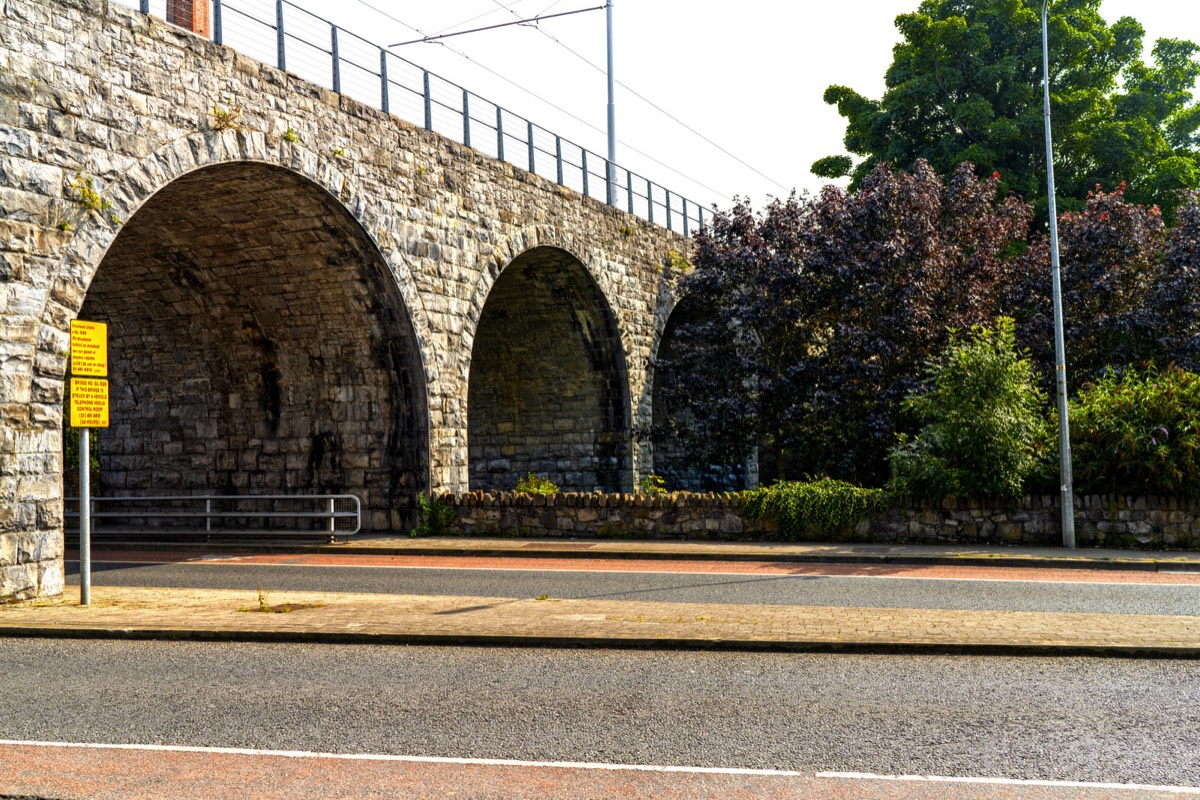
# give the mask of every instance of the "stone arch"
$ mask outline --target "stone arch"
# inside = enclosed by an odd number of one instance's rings
[[[115,491],[134,494],[171,489],[239,493],[350,492],[364,497],[364,527],[379,530],[405,524],[416,492],[430,487],[428,359],[422,351],[424,312],[413,279],[390,236],[390,220],[332,163],[294,144],[276,142],[255,130],[191,135],[168,145],[121,174],[105,191],[114,215],[126,221],[118,228],[92,214],[67,249],[42,316],[36,384],[61,397],[67,324],[77,315],[109,320],[113,368],[124,376],[113,375],[114,428],[101,446],[101,478]],[[201,367],[194,376],[182,371],[173,386],[145,384],[189,357]],[[139,408],[165,428],[156,434],[136,427]],[[257,190],[278,193],[274,207],[251,195]],[[152,331],[137,348],[139,325]],[[172,319],[182,329],[173,333],[164,318]]]
[[[522,236],[516,256],[504,250],[484,274],[469,310],[465,340],[470,353],[467,380],[468,456],[469,480],[471,489],[512,489],[521,473],[532,472],[548,478],[567,491],[631,490],[632,478],[631,404],[625,342],[608,293],[598,277],[598,259],[587,263],[566,247],[547,243],[544,236]]]

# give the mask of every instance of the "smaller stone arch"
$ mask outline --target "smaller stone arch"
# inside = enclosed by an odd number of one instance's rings
[[[567,249],[547,244],[533,244],[489,276],[486,296],[471,327],[467,403],[469,484],[472,489],[511,489],[525,472],[540,475],[569,491],[630,491],[632,483],[631,403],[624,342],[615,314],[592,269]]]

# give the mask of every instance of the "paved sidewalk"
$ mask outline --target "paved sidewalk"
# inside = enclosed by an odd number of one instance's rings
[[[360,534],[343,543],[229,542],[152,544],[142,541],[119,544],[93,542],[93,548],[109,551],[117,549],[198,550],[209,552],[278,553],[314,552],[371,555],[445,555],[659,559],[703,559],[835,563],[993,565],[1009,567],[1038,567],[1200,572],[1200,551],[1145,551],[1087,548],[982,546],[900,545],[763,542],[715,542],[663,540],[619,540],[544,538],[532,539],[455,537],[421,538],[392,534]]]
[[[395,644],[443,644],[740,649],[751,650],[1038,654],[1200,657],[1200,617],[824,607],[756,606],[619,601],[274,592],[261,599],[250,591],[93,587],[91,607],[78,606],[78,587],[69,587],[63,599],[0,607],[0,636],[135,638]]]

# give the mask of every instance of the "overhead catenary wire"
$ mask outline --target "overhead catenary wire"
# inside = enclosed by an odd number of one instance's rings
[[[719,151],[766,180],[787,193],[790,189],[720,145],[620,80],[614,80],[617,84],[654,109]],[[600,73],[605,74],[605,69],[594,63],[550,33],[535,25],[530,26]],[[497,0],[491,0],[497,5],[515,15],[510,6],[515,4],[503,5]]]
[[[571,119],[600,134],[605,134],[604,130],[546,98],[484,64],[458,48],[441,40],[429,43],[443,47],[449,51],[471,62],[488,73],[561,113]],[[727,202],[732,202],[732,198],[720,191],[698,180],[691,174],[677,169],[623,140],[618,140],[623,146],[652,163]],[[427,32],[401,20],[392,14],[365,0],[353,0],[359,4],[388,19],[424,37],[431,36]]]

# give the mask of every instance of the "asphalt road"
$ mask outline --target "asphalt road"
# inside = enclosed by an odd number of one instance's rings
[[[287,591],[323,591],[530,598],[542,595],[564,599],[597,598],[697,603],[761,604],[1171,615],[1200,616],[1200,585],[1151,585],[1135,583],[1110,583],[892,578],[879,576],[789,575],[489,569],[449,569],[261,564],[232,564],[217,561],[159,564],[101,562],[93,564],[93,586],[149,586]],[[77,563],[68,562],[71,583],[77,583]],[[988,568],[998,577],[1004,574],[1001,568]],[[670,562],[663,562],[660,569],[671,570]]]
[[[814,655],[177,643],[0,639],[0,739],[129,743],[503,759],[729,767],[1186,785],[1200,784],[1200,663],[1185,661]]]

